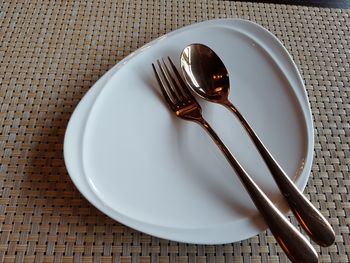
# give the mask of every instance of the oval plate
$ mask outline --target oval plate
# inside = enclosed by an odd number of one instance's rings
[[[263,27],[249,21],[236,19],[221,19],[208,21],[188,26],[165,35],[153,41],[131,54],[106,73],[90,90],[80,102],[73,114],[67,128],[64,144],[64,157],[69,174],[79,190],[95,207],[119,222],[146,233],[173,240],[192,243],[213,244],[233,242],[251,237],[266,228],[262,219],[236,175],[216,146],[200,127],[195,124],[178,119],[168,110],[161,96],[150,64],[162,57],[170,56],[175,62],[179,62],[180,53],[187,44],[202,43],[212,48],[222,59],[230,74],[231,89],[230,98],[245,117],[280,164],[300,189],[304,189],[311,170],[313,150],[313,126],[310,108],[302,79],[291,57],[278,39]],[[221,106],[205,102],[199,99],[204,115],[248,172],[282,212],[289,211],[265,164],[236,118]]]

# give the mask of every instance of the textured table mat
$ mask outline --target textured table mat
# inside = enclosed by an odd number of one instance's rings
[[[131,229],[105,216],[86,201],[72,183],[67,173],[63,159],[63,139],[67,123],[77,103],[98,78],[122,58],[149,41],[167,32],[195,22],[216,18],[239,17],[254,21],[264,26],[278,36],[292,55],[304,79],[312,109],[315,126],[315,157],[311,176],[305,194],[330,221],[336,233],[336,243],[326,249],[315,245],[322,262],[349,262],[350,244],[349,228],[350,216],[349,194],[350,186],[349,170],[350,156],[349,150],[350,44],[350,11],[278,5],[207,1],[124,1],[114,2],[97,0],[91,1],[0,1],[0,130],[0,262],[73,262],[158,262],[288,262],[287,258],[269,231],[238,243],[212,246],[185,244],[159,239]],[[297,226],[295,218],[290,215],[290,220]]]

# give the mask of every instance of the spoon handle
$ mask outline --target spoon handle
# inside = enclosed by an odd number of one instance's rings
[[[276,239],[286,254],[292,262],[305,262],[309,263],[314,262],[318,262],[318,256],[315,250],[302,234],[292,225],[274,205],[264,193],[250,177],[211,127],[203,118],[196,120],[208,133],[223,153],[240,178],[241,182],[242,182],[254,203],[264,218],[268,226]]]
[[[262,142],[258,137],[245,119],[231,102],[228,101],[223,104],[235,114],[250,136],[267,165],[277,184],[280,190],[287,201],[292,211],[301,225],[310,237],[318,244],[322,246],[329,246],[335,241],[335,234],[331,226],[325,218],[299,190],[292,181],[286,174]]]

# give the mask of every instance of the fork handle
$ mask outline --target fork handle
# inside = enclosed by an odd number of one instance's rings
[[[262,215],[271,231],[281,247],[292,262],[308,262],[306,263],[318,262],[318,256],[315,250],[302,234],[292,225],[274,205],[248,174],[235,158],[230,151],[211,127],[203,118],[195,120],[206,130],[225,156],[234,170],[235,170],[254,203]]]
[[[335,241],[335,234],[330,224],[324,217],[301,192],[283,170],[253,130],[245,119],[237,109],[231,102],[228,101],[223,104],[235,114],[250,136],[268,167],[282,194],[287,201],[292,211],[301,225],[309,236],[317,243],[322,246],[329,246]]]

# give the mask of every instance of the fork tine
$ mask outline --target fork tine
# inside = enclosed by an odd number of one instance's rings
[[[164,66],[172,83],[176,93],[177,93],[180,100],[184,100],[187,98],[184,95],[184,94],[181,89],[178,83],[171,72],[170,71],[170,70],[164,60],[165,59],[162,59],[163,63]]]
[[[169,79],[169,75],[171,78],[171,75],[169,71],[166,72],[163,67],[160,61],[158,60],[157,59],[158,66],[162,75],[164,80],[165,80],[166,84],[167,85],[163,85],[164,88],[167,92],[170,98],[171,96],[174,103],[177,103],[179,100],[179,96],[175,92],[171,84],[171,80]],[[169,94],[170,92],[170,96]]]
[[[154,64],[152,62],[152,67],[153,69],[157,80],[162,93],[166,101],[173,111],[177,110],[175,108],[174,102],[173,104],[171,97],[168,94],[164,84],[158,73]]]
[[[189,90],[187,85],[184,81],[177,69],[172,61],[169,56],[167,57],[172,68],[174,72],[175,73],[181,87],[182,93],[184,97],[189,98],[194,100],[194,98],[190,91]]]

